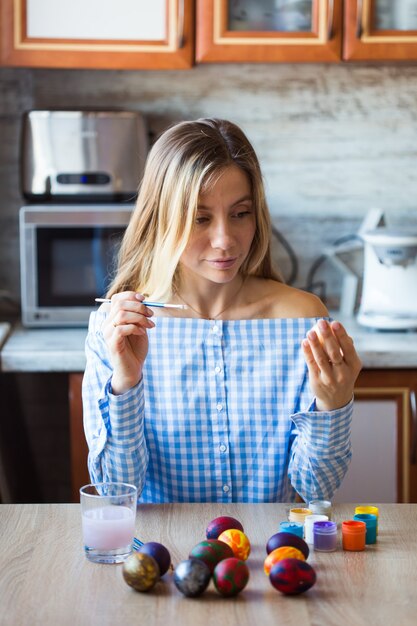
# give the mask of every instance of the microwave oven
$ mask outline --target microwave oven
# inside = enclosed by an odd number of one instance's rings
[[[28,327],[86,327],[91,312],[96,308],[95,299],[104,295],[115,271],[118,250],[134,206],[121,204],[57,205],[27,205],[20,209],[20,248],[22,324]]]

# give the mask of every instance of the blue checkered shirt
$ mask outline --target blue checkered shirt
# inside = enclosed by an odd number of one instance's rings
[[[112,367],[101,329],[106,313],[97,310],[91,316],[86,344],[87,365],[83,382],[84,426],[89,449],[89,469],[92,482],[123,481],[138,485],[141,502],[292,502],[298,492],[305,501],[315,498],[331,499],[346,472],[351,455],[350,430],[353,402],[340,409],[327,412],[317,411],[309,390],[307,370],[301,347],[302,339],[317,320],[312,318],[217,321],[188,318],[155,317],[156,327],[148,332],[150,346],[140,383],[122,395],[113,396],[111,386]]]

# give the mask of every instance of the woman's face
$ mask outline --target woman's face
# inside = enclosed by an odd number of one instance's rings
[[[251,191],[250,183],[246,173],[236,166],[232,165],[223,171],[209,190],[200,194],[197,213],[195,223],[185,250],[180,259],[181,275],[188,278],[202,278],[218,283],[228,283],[236,277],[250,250],[256,227],[256,220]]]

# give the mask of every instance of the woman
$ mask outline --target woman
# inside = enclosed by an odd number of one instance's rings
[[[294,501],[297,493],[305,500],[331,497],[345,474],[350,458],[350,427],[354,383],[361,367],[351,339],[339,322],[327,322],[328,311],[317,297],[284,284],[272,268],[270,250],[270,222],[259,164],[252,146],[238,126],[223,120],[203,119],[176,124],[162,135],[150,151],[136,206],[121,247],[118,272],[107,296],[112,299],[91,316],[86,346],[87,362],[83,385],[85,431],[89,447],[89,469],[93,482],[115,480],[137,484],[141,502],[189,501],[250,502]],[[151,308],[141,303],[146,299],[182,305],[185,309]]]

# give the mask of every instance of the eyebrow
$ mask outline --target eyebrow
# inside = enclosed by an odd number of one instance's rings
[[[252,196],[248,194],[236,200],[231,206],[232,207],[233,207],[243,202],[244,202],[248,201],[253,202],[253,200]],[[199,209],[197,210],[210,210],[210,207],[207,206],[203,204],[198,204],[197,208]]]

